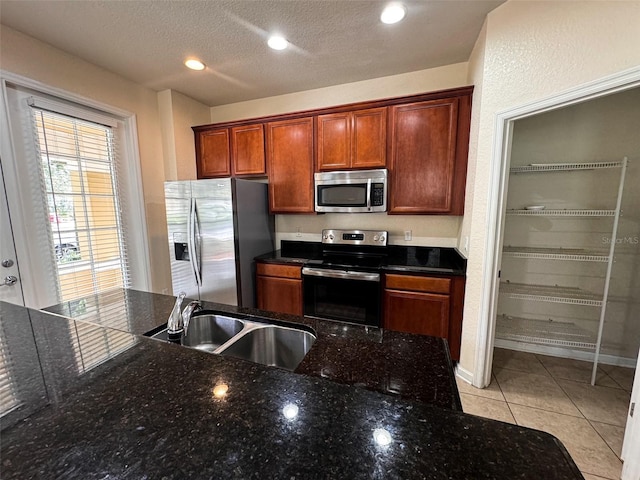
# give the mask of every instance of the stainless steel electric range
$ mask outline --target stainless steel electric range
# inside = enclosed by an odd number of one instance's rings
[[[380,327],[382,315],[382,291],[381,272],[387,253],[386,249],[388,232],[384,231],[349,230],[337,230],[330,229],[322,231],[322,253],[318,257],[306,262],[302,270],[304,291],[304,315],[309,316],[337,320],[353,323]]]

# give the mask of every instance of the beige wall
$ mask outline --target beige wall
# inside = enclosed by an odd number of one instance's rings
[[[461,63],[453,65],[301,92],[215,107],[211,108],[211,122],[219,122],[291,112],[371,100],[415,94],[458,87],[467,85],[467,63]],[[458,235],[462,218],[449,216],[395,216],[383,214],[327,214],[323,215],[278,215],[276,219],[277,245],[283,239],[294,240],[319,241],[322,228],[353,228],[386,230],[390,232],[389,243],[405,245],[426,245],[455,247],[458,242]],[[407,229],[412,231],[412,240],[404,241],[404,233]]]
[[[220,106],[211,108],[211,119],[213,123],[299,111],[364,101],[408,95],[463,86],[467,85],[467,62],[446,66],[345,84],[277,96]]]
[[[210,115],[210,107],[194,100],[178,92],[170,90],[165,90],[158,93],[158,103],[162,126],[162,132],[164,155],[165,174],[166,180],[195,180],[197,175],[195,159],[194,136],[191,126],[209,123]]]
[[[462,224],[460,238],[470,236],[470,245],[460,367],[473,373],[477,364],[476,349],[483,294],[488,286],[483,284],[486,255],[488,203],[491,164],[499,153],[494,150],[495,122],[497,113],[549,97],[582,84],[640,65],[640,2],[558,2],[510,1],[489,14],[471,58],[468,83],[476,85],[474,98],[465,217]],[[483,382],[476,376],[473,382],[479,385]]]
[[[139,147],[150,256],[151,290],[160,292],[164,289],[171,289],[169,262],[167,254],[163,182],[164,178],[163,153],[157,93],[112,73],[2,25],[0,33],[0,67],[5,70],[62,90],[94,100],[136,114]]]

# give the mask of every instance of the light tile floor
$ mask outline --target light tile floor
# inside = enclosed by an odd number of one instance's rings
[[[622,467],[620,456],[634,373],[634,369],[604,365],[599,369],[595,386],[590,385],[591,363],[495,348],[492,383],[486,389],[477,389],[458,378],[457,380],[464,411],[471,414],[550,432],[562,441],[587,480],[611,479],[619,480]]]

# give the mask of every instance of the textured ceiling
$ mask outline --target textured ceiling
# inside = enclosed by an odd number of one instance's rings
[[[119,1],[87,0],[30,1],[0,0],[0,19],[1,23],[155,90],[173,89],[211,106],[219,105],[379,77],[467,61],[487,13],[505,0],[436,1],[432,0],[404,1],[408,14],[404,21],[395,25],[384,25],[379,20],[380,11],[387,2],[375,0],[140,0]],[[284,51],[273,51],[266,46],[267,35],[278,32],[292,42],[292,47]],[[199,57],[208,67],[202,72],[193,72],[185,68],[182,61],[189,56]]]

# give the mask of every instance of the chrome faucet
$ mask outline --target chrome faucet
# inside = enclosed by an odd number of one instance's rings
[[[180,342],[183,335],[186,336],[191,318],[196,311],[201,310],[201,304],[197,301],[192,301],[188,303],[181,315],[182,303],[186,295],[186,292],[181,292],[176,299],[174,306],[167,322],[167,336],[169,341],[176,342]]]
[[[184,336],[187,336],[188,328],[190,321],[192,317],[195,312],[201,310],[202,308],[201,304],[197,301],[191,301],[187,305],[182,313],[182,318],[183,330]]]
[[[176,299],[175,303],[167,322],[167,333],[169,341],[179,341],[182,335],[184,329],[183,326],[181,313],[182,303],[186,295],[186,292],[181,292]]]

